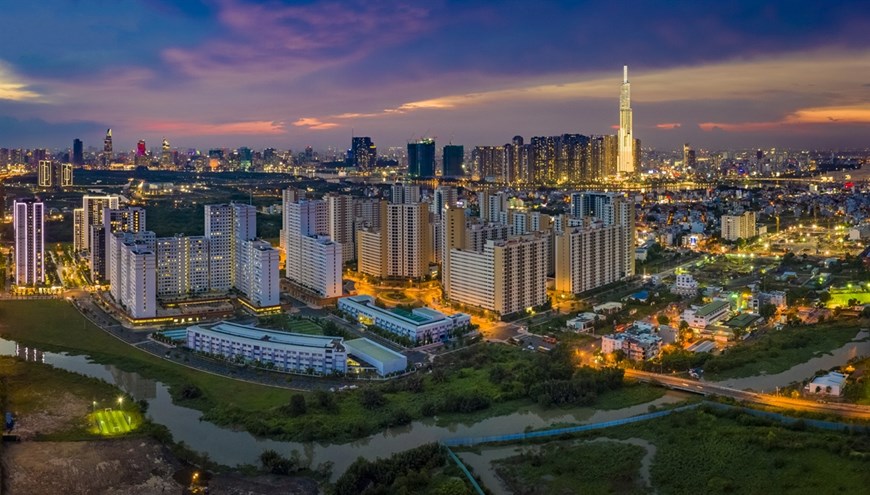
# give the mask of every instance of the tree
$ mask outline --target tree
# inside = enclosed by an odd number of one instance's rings
[[[659,325],[669,325],[670,321],[669,317],[667,315],[663,314],[659,314],[657,318],[657,321]]]
[[[295,417],[303,415],[307,412],[307,407],[305,399],[302,394],[296,393],[291,396],[290,401],[287,407],[287,412],[290,416]]]
[[[776,314],[777,310],[776,306],[772,304],[768,303],[760,306],[759,313],[763,318],[768,319],[772,317]]]
[[[822,303],[826,303],[830,301],[831,299],[831,294],[827,291],[823,291],[818,295],[819,299]]]
[[[369,387],[362,389],[360,397],[361,405],[365,408],[370,410],[379,408],[386,404],[386,398],[379,390]]]

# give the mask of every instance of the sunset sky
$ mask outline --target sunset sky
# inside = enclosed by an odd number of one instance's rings
[[[764,2],[753,0],[663,2],[641,1],[591,2],[360,1],[294,2],[235,0],[176,2],[168,0],[43,0],[31,2],[0,0],[0,147],[66,147],[78,136],[89,146],[100,146],[105,128],[112,127],[117,150],[131,148],[139,138],[156,147],[164,136],[177,148],[242,146],[287,148],[348,146],[351,134],[371,136],[381,150],[424,135],[466,146],[504,144],[517,134],[526,136],[568,133],[603,134],[614,132],[623,64],[629,65],[636,136],[646,145],[669,149],[688,141],[699,147],[867,147],[870,143],[870,11],[866,1],[802,1]]]

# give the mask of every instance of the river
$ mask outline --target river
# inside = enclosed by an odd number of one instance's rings
[[[870,332],[863,328],[852,340],[839,348],[819,355],[803,363],[798,364],[789,369],[779,373],[759,375],[749,377],[728,379],[714,382],[718,385],[744,390],[750,389],[760,392],[773,392],[779,387],[784,387],[796,382],[811,378],[820,370],[827,370],[834,367],[844,365],[851,359],[858,357],[870,355]]]
[[[149,405],[147,415],[156,423],[167,426],[176,441],[182,441],[193,450],[207,454],[212,460],[224,465],[257,464],[259,455],[266,449],[271,449],[288,456],[295,450],[314,467],[325,462],[333,462],[333,477],[340,475],[359,456],[368,458],[383,457],[427,443],[451,437],[496,435],[520,432],[527,428],[538,429],[557,424],[592,423],[646,413],[650,404],[659,405],[672,404],[683,400],[689,395],[671,391],[653,402],[607,411],[584,408],[546,410],[532,406],[508,415],[489,418],[473,423],[456,423],[439,427],[434,419],[416,421],[406,426],[389,429],[362,439],[342,444],[287,442],[258,438],[246,432],[227,429],[201,419],[202,412],[173,404],[166,384],[136,374],[124,371],[114,366],[94,363],[87,356],[46,352],[20,346],[14,341],[0,339],[0,355],[17,356],[106,381],[117,386],[137,400],[146,400]]]

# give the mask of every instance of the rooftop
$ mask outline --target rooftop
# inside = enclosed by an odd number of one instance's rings
[[[724,309],[729,307],[730,303],[727,301],[714,301],[700,308],[696,312],[696,316],[701,317],[705,317],[718,312]]]
[[[309,335],[271,330],[224,321],[209,325],[194,325],[188,329],[201,329],[241,338],[290,345],[319,348],[330,348],[341,342],[341,337]]]
[[[744,328],[749,326],[761,316],[750,313],[743,313],[739,315],[732,318],[725,323],[727,327],[738,328]]]
[[[386,362],[398,359],[406,359],[403,355],[365,338],[360,338],[344,342],[345,346],[351,354],[356,350],[382,362]]]
[[[842,387],[846,380],[846,375],[836,372],[831,372],[826,375],[821,376],[817,377],[812,380],[811,384],[823,387],[831,386],[832,387]]]

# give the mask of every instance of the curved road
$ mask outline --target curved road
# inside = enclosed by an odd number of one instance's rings
[[[746,391],[677,376],[646,372],[626,368],[624,376],[641,381],[661,385],[673,389],[704,395],[717,395],[747,402],[778,408],[837,415],[843,417],[870,420],[870,406],[865,406],[853,404],[818,402],[802,399],[794,399],[785,397]]]

